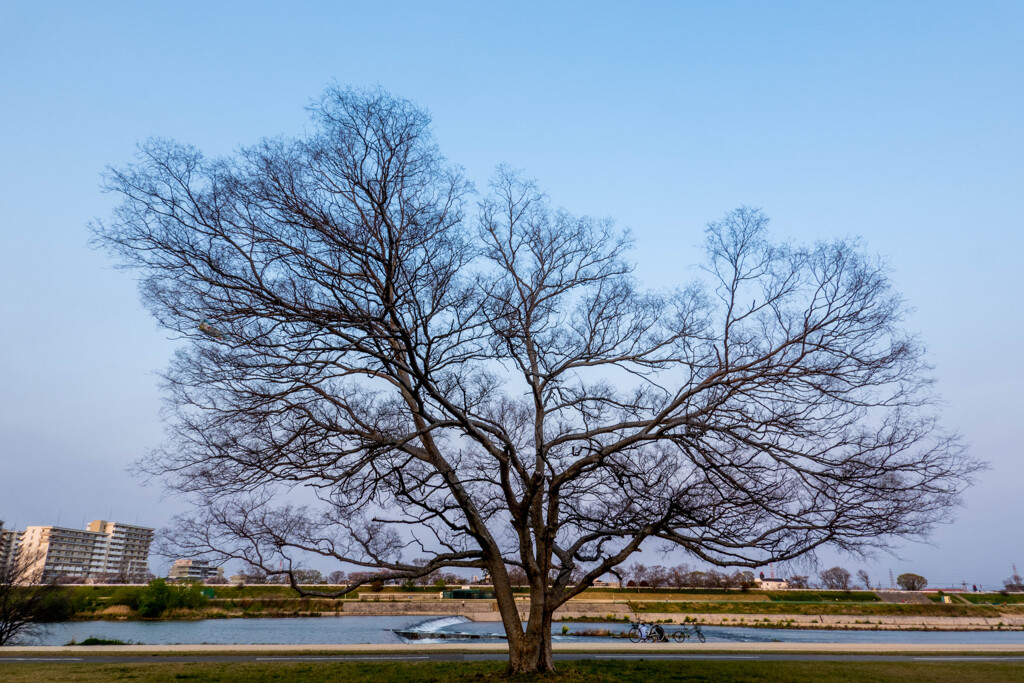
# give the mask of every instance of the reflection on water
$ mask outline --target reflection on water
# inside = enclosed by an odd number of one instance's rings
[[[486,636],[498,636],[504,633],[501,622],[473,622],[462,617],[389,616],[342,616],[313,618],[242,618],[189,621],[123,622],[68,622],[49,625],[46,633],[34,642],[43,645],[64,645],[73,639],[78,642],[90,637],[154,644],[399,644],[406,642],[392,630],[411,630],[429,633],[463,633],[484,636],[482,642],[487,642]],[[892,643],[921,644],[1024,644],[1024,631],[993,631],[954,632],[924,631],[858,631],[773,629],[709,626],[702,628],[709,642]],[[630,625],[621,623],[555,623],[553,627],[554,641],[593,642],[608,641],[607,637],[562,636],[563,626],[568,627],[570,634],[605,629],[614,634],[624,634]],[[429,638],[416,640],[418,644],[443,641]],[[699,647],[698,643],[687,642],[683,647]]]

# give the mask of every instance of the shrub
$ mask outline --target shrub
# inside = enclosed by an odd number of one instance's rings
[[[106,604],[115,605],[124,605],[133,610],[137,610],[139,606],[139,602],[140,594],[146,589],[127,587],[123,587],[117,589],[110,597]]]
[[[34,610],[34,619],[39,622],[56,622],[69,620],[74,612],[70,596],[66,590],[60,588],[46,592]]]
[[[163,578],[152,581],[145,589],[142,590],[137,602],[137,610],[140,616],[146,618],[152,618],[159,617],[169,606],[171,589]]]
[[[181,584],[173,586],[168,585],[163,578],[153,580],[146,588],[142,589],[138,597],[137,610],[140,616],[146,618],[155,618],[163,614],[166,610],[178,608],[195,609],[201,608],[208,602],[199,584]]]
[[[117,639],[109,639],[103,638],[89,637],[77,644],[85,646],[108,645],[120,645],[135,644],[131,641],[124,641]],[[73,639],[68,645],[74,645],[75,643]]]
[[[74,590],[69,597],[73,614],[87,613],[96,611],[101,605],[100,601],[93,595],[79,590]]]

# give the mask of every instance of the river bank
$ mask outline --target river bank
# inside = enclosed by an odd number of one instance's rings
[[[785,629],[806,629],[952,631],[1024,631],[1024,615],[995,615],[983,617],[901,615],[883,616],[820,614],[760,614],[653,612],[634,613],[626,606],[601,605],[600,609],[575,608],[556,611],[554,618],[555,623],[585,623],[603,622],[627,623],[638,619],[661,623],[691,623],[709,626]],[[472,606],[433,604],[411,605],[363,605],[353,603],[340,610],[306,611],[266,611],[258,613],[226,609],[176,610],[158,619],[139,619],[123,609],[74,621],[79,622],[102,621],[157,623],[163,621],[190,621],[228,619],[273,619],[375,617],[458,617],[481,623],[497,623],[501,621],[499,612],[481,604]],[[525,621],[529,616],[524,609],[520,616]]]
[[[686,591],[680,590],[630,591],[592,590],[564,605],[553,614],[556,622],[628,622],[637,618],[668,623],[691,622],[707,625],[794,629],[909,630],[985,631],[1024,629],[1024,603],[1009,595],[1008,604],[995,602],[1006,597],[997,594],[944,597],[935,594],[805,591]],[[300,597],[283,585],[205,588],[213,594],[195,606],[170,608],[151,621],[179,621],[242,618],[362,617],[461,617],[477,622],[500,622],[497,604],[493,599],[445,599],[436,591],[396,592],[362,592],[342,598]],[[137,594],[146,588],[112,587],[68,587],[70,610],[61,621],[142,621]],[[518,600],[522,619],[528,618],[528,600],[525,594]]]
[[[751,604],[742,611],[730,611],[722,605],[716,612],[700,611],[701,605],[659,605],[673,608],[665,612],[649,609],[637,610],[632,603],[604,602],[596,603],[574,602],[554,613],[555,622],[628,622],[637,618],[664,623],[690,622],[709,625],[808,629],[921,630],[1024,630],[1024,614],[1019,607],[1008,610],[970,608],[971,615],[921,613],[930,605],[888,605],[888,614],[878,609],[860,611],[834,605],[801,606],[803,611],[757,611]],[[72,621],[179,621],[242,618],[252,619],[275,618],[378,616],[383,617],[461,617],[478,622],[500,622],[500,615],[494,601],[431,601],[399,603],[349,601],[325,603],[298,600],[276,604],[238,605],[212,605],[203,608],[170,610],[158,619],[141,619],[127,606],[113,606],[85,614],[76,614]],[[525,603],[519,613],[524,620],[529,617]]]
[[[343,644],[390,644],[397,646],[443,643],[452,641],[493,642],[504,640],[505,634],[501,621],[472,621],[466,617],[396,616],[343,616],[334,618],[324,617],[247,619],[243,618],[183,621],[110,621],[66,622],[49,625],[34,641],[37,645],[57,646],[84,642],[89,639],[110,643],[159,645],[188,644],[269,644],[292,645]],[[746,625],[702,625],[707,643],[763,643],[786,642],[817,643],[925,643],[955,645],[1003,644],[1024,648],[1024,629],[954,630],[907,628],[902,629],[778,628],[775,624],[760,623],[756,629]],[[621,636],[628,632],[631,624],[619,622],[557,622],[552,625],[553,642],[580,644],[623,642]],[[666,624],[666,631],[678,630]]]
[[[812,616],[799,614],[767,615],[748,614],[744,615],[705,614],[693,613],[685,616],[685,623],[695,623],[700,625],[781,629],[902,631],[1024,631],[1024,616],[1006,617],[922,617],[918,616],[864,617],[825,614]],[[666,623],[677,623],[681,621],[678,613],[654,613],[642,613],[644,620]],[[589,622],[590,618],[569,618],[559,619],[560,622]]]

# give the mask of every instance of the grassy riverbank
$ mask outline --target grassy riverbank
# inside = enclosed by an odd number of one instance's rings
[[[300,597],[291,587],[275,585],[168,588],[161,609],[154,609],[154,587],[67,586],[50,620],[132,620],[142,618],[176,620],[251,617],[300,617],[345,614],[380,615],[417,613],[482,614],[495,611],[492,600],[442,600],[437,589],[371,591],[367,588],[342,598]],[[783,592],[649,589],[593,589],[567,605],[569,620],[621,620],[632,614],[679,614],[681,620],[691,614],[773,617],[792,616],[838,616],[866,619],[914,617],[930,618],[959,617],[990,619],[1024,616],[1024,596],[992,594],[972,594],[949,605],[942,602],[899,603],[883,602],[875,593],[863,591],[787,591]]]
[[[574,661],[558,663],[559,673],[554,677],[514,679],[518,681],[598,682],[641,681],[741,682],[810,683],[856,681],[870,683],[888,681],[947,683],[991,683],[1024,680],[1024,664],[1017,662],[929,662],[925,663],[803,662]],[[7,683],[35,683],[41,680],[93,683],[129,680],[139,683],[160,682],[190,679],[227,683],[262,681],[316,682],[333,680],[342,681],[386,682],[399,680],[408,683],[505,680],[503,662],[456,662],[404,663],[376,661],[372,662],[292,663],[140,663],[120,664],[22,663],[0,664],[0,681]]]
[[[760,602],[754,603],[734,602],[640,602],[630,601],[629,605],[638,613],[690,613],[750,615],[834,615],[867,617],[890,616],[953,617],[997,617],[1007,615],[1024,615],[1024,606],[1018,605],[1007,606],[948,604],[937,603],[923,604],[812,602]]]

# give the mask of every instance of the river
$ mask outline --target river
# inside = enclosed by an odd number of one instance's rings
[[[501,622],[474,622],[461,617],[387,616],[344,616],[340,617],[280,618],[240,618],[185,621],[89,621],[48,624],[45,632],[35,639],[34,645],[62,645],[92,637],[144,644],[396,644],[409,642],[393,631],[419,631],[422,635],[415,643],[435,642],[429,634],[463,634],[481,637],[483,642],[498,640],[503,633]],[[921,644],[1012,644],[1024,646],[1024,631],[860,631],[796,629],[771,629],[713,626],[705,626],[703,630],[709,642],[894,643]],[[608,637],[562,636],[564,626],[573,633],[605,629],[613,633],[624,633],[630,625],[621,623],[556,623],[553,627],[554,641],[592,642],[608,640]],[[699,644],[688,641],[687,646]]]

